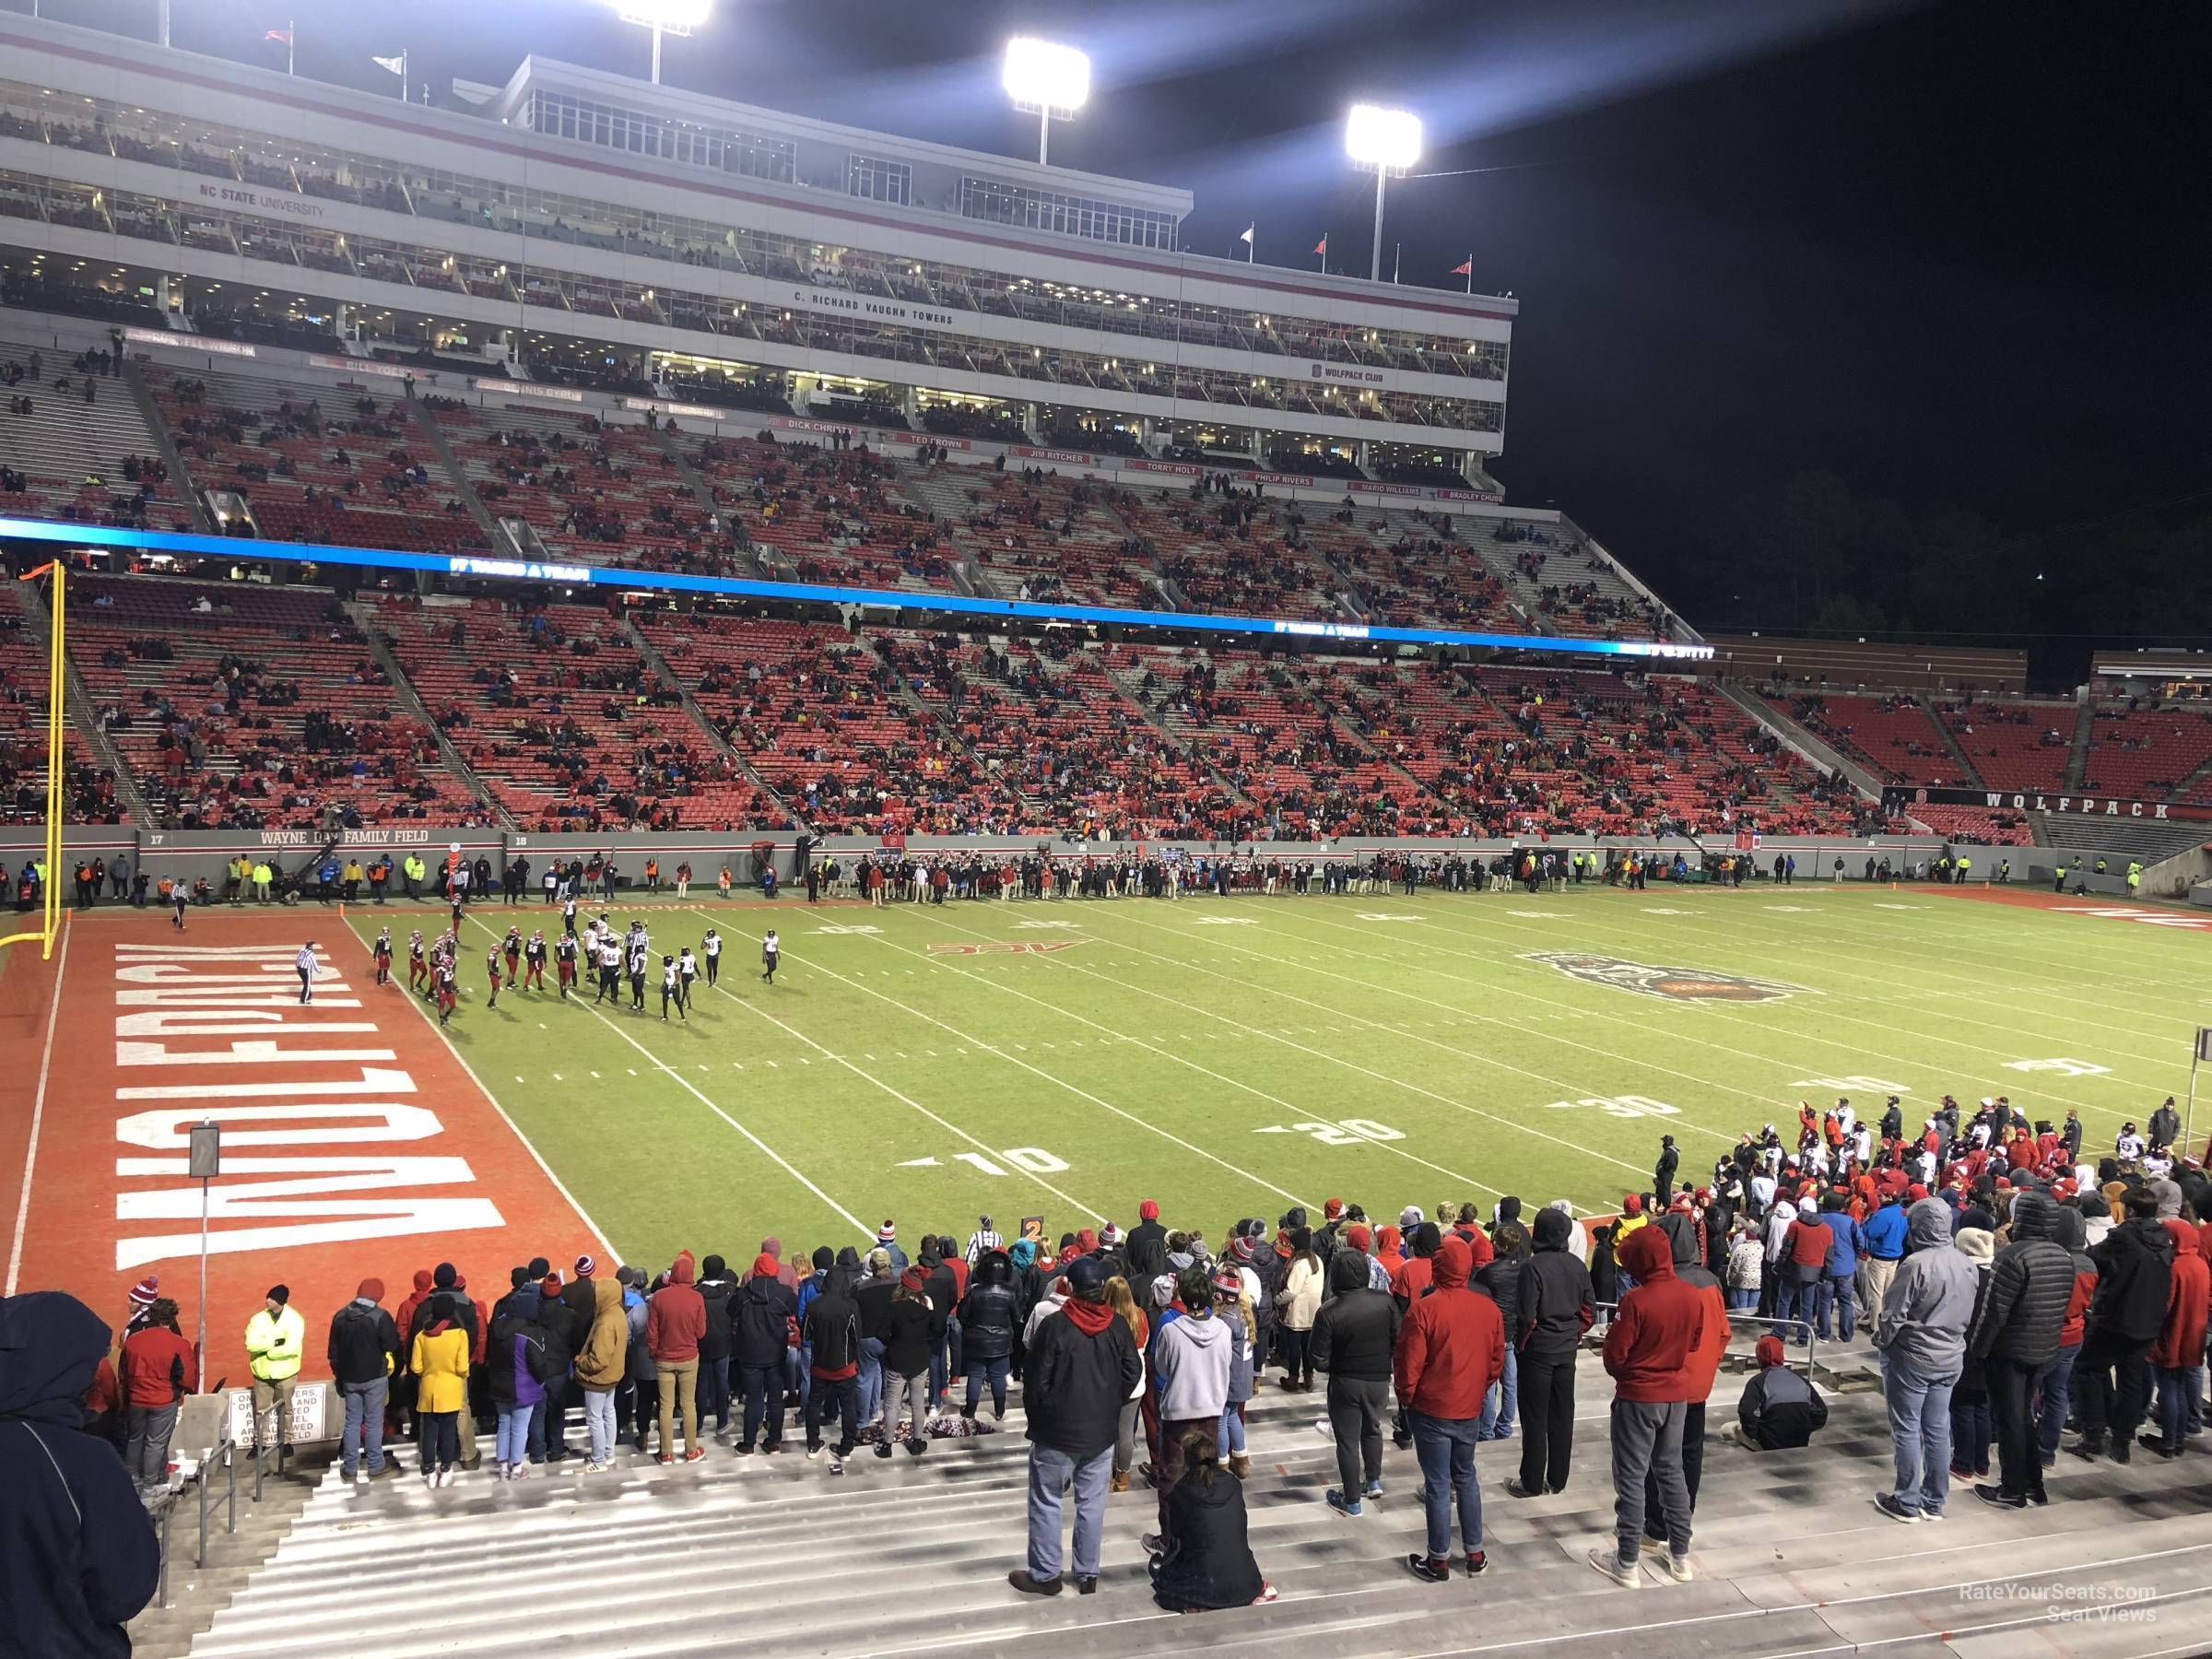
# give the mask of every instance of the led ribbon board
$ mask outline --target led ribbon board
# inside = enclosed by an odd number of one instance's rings
[[[939,612],[961,616],[1166,629],[1243,637],[1278,637],[1545,652],[1596,656],[1703,660],[1714,655],[1712,646],[1653,641],[1601,641],[1548,636],[1232,616],[1007,600],[902,590],[701,576],[687,573],[482,556],[268,541],[0,517],[0,539],[206,558],[352,566],[516,582]]]

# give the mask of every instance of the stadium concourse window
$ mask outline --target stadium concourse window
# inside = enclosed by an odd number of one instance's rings
[[[787,140],[727,129],[715,129],[641,112],[539,89],[533,91],[527,111],[528,125],[543,135],[674,160],[685,165],[787,182],[795,181],[795,146]]]
[[[848,157],[847,193],[858,198],[906,206],[912,204],[912,169],[907,164],[853,153]]]
[[[959,210],[963,217],[1087,239],[1171,251],[1175,244],[1176,220],[1172,215],[964,175],[960,187]]]

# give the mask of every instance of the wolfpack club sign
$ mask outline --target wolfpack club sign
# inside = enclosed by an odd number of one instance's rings
[[[1529,952],[1523,959],[1549,965],[1571,977],[1641,994],[1681,1002],[1714,1001],[1745,1003],[1771,1001],[1807,992],[1808,988],[1780,982],[1691,969],[1644,964],[1604,956],[1574,952]]]

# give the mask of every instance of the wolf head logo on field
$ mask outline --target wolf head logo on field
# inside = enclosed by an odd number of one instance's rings
[[[1645,995],[1682,1002],[1718,1001],[1745,1003],[1776,1000],[1798,994],[1815,994],[1809,988],[1781,982],[1686,968],[1644,964],[1600,955],[1577,952],[1525,953],[1524,959],[1547,964],[1574,978]]]

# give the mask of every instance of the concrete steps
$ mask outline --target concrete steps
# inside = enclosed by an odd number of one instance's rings
[[[1813,1450],[1759,1456],[1719,1438],[1741,1381],[1724,1376],[1712,1409],[1694,1552],[1700,1580],[1679,1586],[1651,1571],[1638,1594],[1606,1586],[1582,1558],[1612,1531],[1612,1495],[1605,1469],[1608,1384],[1594,1362],[1580,1368],[1575,1475],[1566,1494],[1516,1502],[1500,1489],[1517,1463],[1518,1441],[1479,1450],[1490,1572],[1478,1583],[1418,1585],[1401,1565],[1422,1535],[1418,1469],[1411,1453],[1385,1448],[1385,1495],[1357,1520],[1335,1515],[1320,1500],[1335,1477],[1333,1446],[1317,1426],[1324,1396],[1264,1390],[1250,1410],[1252,1547],[1281,1600],[1196,1621],[1164,1614],[1150,1599],[1139,1537],[1156,1525],[1155,1496],[1142,1488],[1110,1500],[1100,1594],[1038,1602],[1015,1596],[1004,1578],[1022,1559],[1027,1446],[1018,1406],[997,1434],[934,1442],[925,1457],[856,1455],[840,1479],[796,1452],[739,1459],[712,1437],[704,1463],[666,1468],[626,1452],[609,1473],[585,1477],[577,1459],[510,1485],[480,1473],[433,1491],[412,1474],[360,1491],[327,1477],[268,1562],[248,1576],[190,1653],[196,1656],[265,1654],[272,1642],[356,1656],[797,1653],[998,1652],[1043,1638],[1097,1655],[1201,1650],[1229,1653],[1512,1652],[1566,1640],[1588,1653],[1800,1653],[1879,1643],[1883,1652],[1966,1652],[1943,1642],[2032,1630],[2038,1654],[2188,1652],[2212,1591],[2212,1458],[2091,1465],[2063,1456],[2043,1510],[1991,1511],[1959,1490],[1943,1523],[1906,1530],[1880,1516],[1869,1500],[1888,1473],[1888,1437],[1878,1396],[1832,1394],[1830,1427]],[[2141,1600],[2156,1624],[2050,1620],[2053,1585],[2090,1607],[2098,1587]]]

